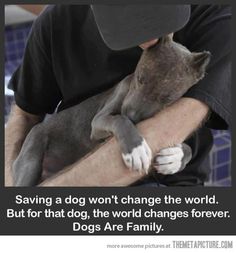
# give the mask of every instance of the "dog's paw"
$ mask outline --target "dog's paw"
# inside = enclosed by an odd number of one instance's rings
[[[141,172],[140,173],[144,171],[147,175],[148,171],[148,170],[151,164],[152,156],[152,152],[150,148],[144,139],[143,139],[140,145],[132,149],[133,150],[129,153],[123,154],[122,152],[122,157],[124,162],[127,167],[133,170],[137,171]]]
[[[158,173],[166,175],[173,174],[174,174],[184,169],[184,168],[186,164],[183,164],[183,160],[184,155],[183,146],[182,144],[179,144],[173,147],[162,149],[157,155],[154,159],[153,167],[157,170]]]

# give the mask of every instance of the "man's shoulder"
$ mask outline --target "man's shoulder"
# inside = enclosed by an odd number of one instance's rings
[[[90,7],[89,5],[48,5],[44,10],[37,18],[34,22],[31,31],[31,38],[35,38],[42,46],[46,44],[49,46],[49,43],[51,43],[51,35],[57,38],[63,37],[69,31],[78,30],[78,28],[83,26],[83,23],[86,18],[89,11]]]
[[[55,17],[59,19],[68,18],[73,18],[78,17],[87,13],[90,7],[89,5],[50,5],[48,6],[47,6],[42,14],[42,15],[47,16]]]
[[[193,21],[197,20],[198,23],[201,23],[201,21],[206,21],[206,20],[210,22],[215,22],[219,19],[224,18],[230,18],[232,13],[232,10],[230,5],[192,5],[191,8],[191,15],[190,22]]]
[[[36,20],[34,25],[37,27],[43,27],[52,28],[56,27],[60,27],[60,29],[63,29],[63,27],[68,28],[67,26],[70,24],[72,25],[74,24],[78,25],[81,23],[88,12],[90,7],[89,5],[48,5],[41,14],[40,14]]]

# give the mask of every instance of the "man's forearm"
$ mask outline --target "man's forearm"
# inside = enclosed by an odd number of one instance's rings
[[[125,166],[121,158],[119,147],[114,138],[113,138],[94,152],[78,162],[72,165],[54,177],[43,182],[40,186],[126,186],[134,182],[143,176],[136,172],[129,171]],[[181,98],[180,100],[162,111],[155,116],[138,124],[138,128],[141,134],[146,140],[152,150],[154,155],[161,149],[176,144],[181,143],[194,131],[199,127],[208,114],[209,110],[208,106],[197,100],[189,98]]]
[[[181,143],[191,135],[195,131],[199,128],[206,119],[209,113],[209,107],[204,103],[198,100],[191,98],[181,98],[175,103],[159,113],[157,115],[150,119],[148,124],[143,125],[144,121],[140,124],[141,130],[145,128],[145,135],[149,144],[149,141],[153,142],[152,147],[154,154],[159,151],[160,147],[163,148],[177,144]],[[156,135],[157,141],[155,146],[155,141],[151,141],[153,137],[154,139]]]
[[[25,138],[28,133],[33,126],[40,121],[40,117],[25,113],[16,106],[13,106],[11,112],[7,125],[5,129],[5,186],[12,186],[12,177],[11,168],[14,161],[18,155]]]

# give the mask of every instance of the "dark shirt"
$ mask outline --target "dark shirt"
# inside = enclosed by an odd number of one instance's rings
[[[36,114],[53,113],[57,107],[59,111],[79,103],[84,100],[115,85],[127,75],[133,72],[141,55],[142,51],[138,46],[130,49],[119,51],[114,51],[108,48],[102,39],[95,22],[92,11],[88,5],[57,5],[48,7],[37,19],[34,23],[28,40],[22,63],[13,75],[9,85],[15,92],[16,104],[26,112]],[[160,182],[167,185],[200,185],[206,180],[209,173],[208,169],[201,166],[212,145],[212,136],[209,128],[222,129],[227,129],[231,122],[230,88],[231,82],[231,59],[231,38],[230,33],[231,11],[230,6],[206,5],[193,6],[190,21],[183,29],[175,33],[174,40],[186,46],[189,50],[197,52],[207,50],[212,53],[212,58],[208,68],[206,77],[188,91],[184,96],[198,99],[206,103],[211,109],[212,113],[206,124],[197,131],[187,140],[193,151],[193,159],[182,172],[167,176],[157,175],[153,176]]]

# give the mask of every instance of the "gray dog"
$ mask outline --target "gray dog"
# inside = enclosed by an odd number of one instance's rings
[[[210,52],[192,53],[183,46],[173,41],[171,36],[165,36],[154,46],[144,51],[137,65],[135,72],[125,78],[119,83],[111,89],[107,91],[94,96],[73,107],[62,111],[45,120],[41,123],[34,126],[26,138],[19,155],[13,165],[13,174],[15,186],[32,186],[38,183],[42,173],[43,164],[56,162],[58,167],[62,168],[80,159],[92,150],[103,140],[112,135],[116,137],[121,149],[124,162],[126,166],[135,170],[148,172],[152,162],[152,154],[151,150],[144,139],[136,129],[135,124],[154,115],[164,108],[180,98],[186,91],[204,77],[206,68],[210,59]],[[172,174],[182,170],[191,158],[191,150],[189,146],[185,144],[176,145],[182,151],[177,154],[182,157],[179,162],[168,163],[159,171],[163,174]],[[174,147],[160,151],[162,155],[157,161],[160,165],[164,163],[171,154],[176,156],[176,154],[167,151],[176,149]]]

